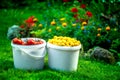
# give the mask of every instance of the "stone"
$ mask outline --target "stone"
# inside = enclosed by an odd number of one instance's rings
[[[112,53],[109,51],[105,49],[100,47],[95,47],[97,48],[94,48],[90,55],[90,59],[91,58],[102,61],[112,64],[115,63],[115,59]]]
[[[8,29],[7,38],[11,40],[16,37],[18,37],[19,33],[20,33],[20,29],[18,25],[14,25],[12,26]]]

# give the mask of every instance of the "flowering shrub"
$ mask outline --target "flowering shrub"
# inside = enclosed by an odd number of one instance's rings
[[[20,26],[16,25],[15,25],[9,28],[8,33],[7,35],[9,39],[12,39],[16,37],[30,37],[34,36],[29,33],[34,30],[39,29],[38,25],[39,26],[42,26],[38,23],[38,19],[33,16],[30,16],[29,18],[24,21],[22,21],[24,22],[19,25]],[[17,31],[17,32],[16,33],[16,31]]]
[[[114,49],[118,50],[118,48],[116,49],[115,46],[119,47],[119,38],[118,40],[120,34],[118,30],[118,27],[116,26],[113,27],[107,24],[108,25],[104,25],[102,24],[97,20],[96,19],[96,15],[95,15],[89,10],[87,5],[79,2],[79,4],[77,1],[77,4],[72,4],[74,5],[66,8],[63,7],[63,10],[62,10],[51,8],[50,9],[45,11],[45,15],[43,15],[43,20],[40,20],[40,21],[36,18],[32,16],[30,17],[17,27],[14,28],[17,28],[17,32],[13,31],[9,32],[10,34],[13,33],[15,34],[8,37],[12,37],[12,38],[17,36],[20,37],[39,37],[44,39],[47,40],[54,37],[55,36],[67,36],[75,38],[81,41],[81,43],[86,51],[87,50],[90,48],[92,48],[95,46],[100,46],[104,48],[110,49],[110,48]],[[65,1],[67,2],[69,0],[64,0],[65,3]],[[82,0],[78,0],[80,1]],[[18,35],[15,35],[16,34]]]
[[[26,21],[25,19],[24,24],[23,22],[20,26],[21,30],[20,35],[22,37],[32,36],[30,34],[30,31],[35,30],[33,29],[37,26],[36,22],[37,24],[38,19],[33,16],[29,17]]]
[[[88,11],[87,5],[79,2],[80,1],[75,0],[73,6],[72,6],[65,12],[69,13],[67,14],[74,18],[74,20],[77,20],[75,21],[79,23],[79,21],[82,25],[82,22],[87,22],[87,23],[91,21],[93,19],[92,15],[93,16],[92,12],[89,10]]]
[[[50,37],[51,39],[54,35],[59,36],[72,36],[73,38],[74,32],[77,28],[76,26],[78,25],[76,23],[72,23],[72,22],[66,20],[66,18],[61,18],[56,20],[54,19],[49,23],[51,24],[47,24],[50,26],[44,26],[46,27],[40,30],[33,31],[30,33],[36,35],[36,37],[41,37],[46,39],[47,41]]]

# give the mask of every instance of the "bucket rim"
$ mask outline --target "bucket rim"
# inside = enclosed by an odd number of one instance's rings
[[[79,50],[81,47],[81,43],[80,45],[71,47],[72,46],[67,47],[69,46],[59,46],[52,44],[48,42],[47,43],[47,48],[50,48],[62,50],[70,50],[68,51]]]
[[[37,47],[35,48],[40,47],[45,47],[46,45],[46,41],[44,39],[38,38],[21,38],[22,40],[29,39],[35,39],[43,41],[43,43],[42,44],[32,45],[24,45],[14,44],[11,40],[11,46],[14,47],[27,48],[32,48]]]

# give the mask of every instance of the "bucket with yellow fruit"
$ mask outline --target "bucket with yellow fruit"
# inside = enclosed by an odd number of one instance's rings
[[[54,37],[53,39],[49,39],[49,41],[47,42],[48,58],[48,64],[51,69],[53,69],[63,71],[76,71],[77,69],[79,54],[81,46],[80,41],[77,40],[73,38],[60,36],[54,36]]]

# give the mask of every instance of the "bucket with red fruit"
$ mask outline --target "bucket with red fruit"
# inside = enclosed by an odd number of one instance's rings
[[[49,39],[49,41],[47,42],[48,58],[48,64],[51,69],[59,70],[64,71],[76,71],[77,69],[79,54],[81,46],[80,41],[77,40],[73,38],[67,37],[58,36],[54,36],[54,37],[53,39]]]
[[[13,54],[14,64],[15,68],[27,70],[36,70],[43,69],[44,65],[44,59],[46,52],[46,41],[42,39],[38,38],[25,38],[17,39],[19,38],[15,38],[11,41],[11,45],[13,50]]]

